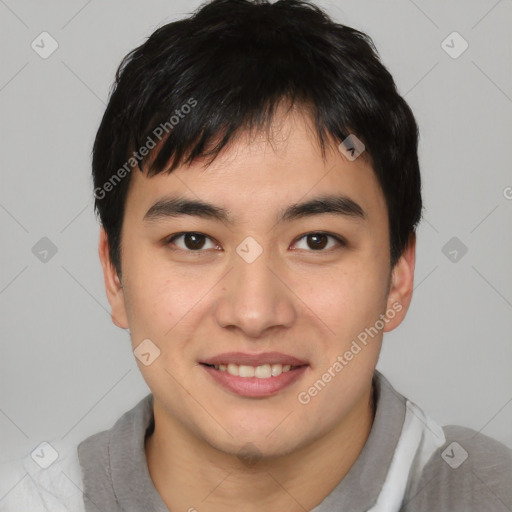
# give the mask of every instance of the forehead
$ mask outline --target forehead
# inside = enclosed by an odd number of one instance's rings
[[[136,210],[139,220],[143,219],[151,208],[169,196],[186,198],[211,203],[221,207],[232,222],[244,222],[272,211],[275,218],[278,211],[283,214],[283,206],[307,200],[314,197],[332,195],[342,195],[360,206],[371,217],[375,215],[386,215],[385,201],[368,156],[365,152],[351,162],[339,149],[337,142],[333,140],[327,145],[325,158],[322,154],[311,118],[300,111],[277,112],[268,130],[245,132],[231,141],[209,166],[205,158],[196,159],[192,164],[179,167],[171,173],[164,172],[150,177],[137,171],[133,171],[126,203],[126,213]]]

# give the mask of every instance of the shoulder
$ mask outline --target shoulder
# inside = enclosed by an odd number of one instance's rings
[[[424,467],[418,483],[410,489],[402,510],[404,512],[442,511],[459,512],[466,512],[486,510],[500,512],[510,512],[512,508],[512,450],[496,440],[468,428],[457,426],[443,426],[446,442],[434,452]]]
[[[20,458],[6,462],[0,463],[0,481],[2,485],[2,493],[0,497],[0,512],[18,512],[22,511],[39,512],[84,512],[80,466],[76,446],[57,439],[47,442],[43,442]]]

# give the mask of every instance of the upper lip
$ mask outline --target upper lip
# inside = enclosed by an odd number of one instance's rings
[[[200,363],[211,365],[232,364],[254,366],[260,366],[266,364],[278,364],[294,366],[300,366],[307,365],[308,363],[293,356],[277,352],[268,352],[257,354],[251,354],[239,352],[230,352],[228,353],[222,353],[207,359],[201,360]]]

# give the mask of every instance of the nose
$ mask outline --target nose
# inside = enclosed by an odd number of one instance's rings
[[[294,305],[294,294],[287,285],[287,281],[283,266],[269,258],[269,251],[263,251],[261,255],[251,262],[236,254],[233,259],[233,268],[224,278],[222,289],[222,295],[218,301],[215,313],[217,322],[219,326],[233,330],[240,329],[247,338],[263,338],[266,332],[273,329],[291,327],[296,317],[296,309]]]

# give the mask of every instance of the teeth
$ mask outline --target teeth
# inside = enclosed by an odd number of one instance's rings
[[[254,377],[255,375],[255,368],[251,366],[241,365],[240,365],[238,369],[239,373],[238,373],[240,377]]]
[[[271,367],[271,373],[273,377],[277,376],[281,374],[283,370],[283,366],[280,364],[273,364]]]
[[[280,374],[291,370],[291,365],[273,364],[266,364],[255,367],[246,365],[238,365],[231,363],[227,365],[223,364],[213,366],[218,370],[229,373],[230,375],[244,377],[254,377],[262,379],[279,376]]]
[[[271,376],[271,366],[270,364],[266,364],[261,366],[256,367],[255,372],[255,376],[259,378],[270,378]]]
[[[234,376],[238,376],[239,374],[239,366],[230,363],[227,367],[227,372],[232,375]]]

